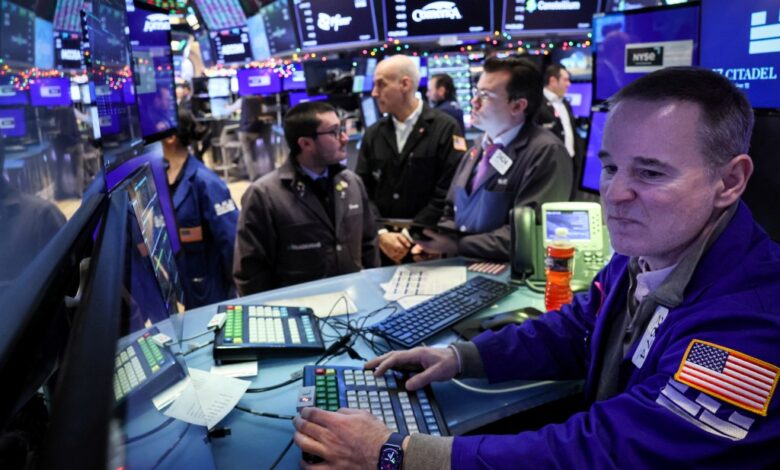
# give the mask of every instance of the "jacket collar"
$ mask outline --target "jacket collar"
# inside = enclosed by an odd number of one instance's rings
[[[344,213],[344,205],[342,199],[334,194],[334,207],[335,209],[334,218],[336,225],[335,227],[329,216],[316,196],[307,187],[303,179],[304,175],[291,155],[279,169],[278,173],[283,185],[293,192],[304,207],[320,219],[328,227],[335,232]],[[345,184],[345,175],[342,173],[346,168],[339,164],[335,164],[328,167],[329,176],[333,181],[333,192],[341,192],[335,188]]]
[[[437,115],[437,111],[434,111],[423,99],[423,107],[420,116],[417,120],[412,131],[409,136],[403,149],[398,150],[395,135],[395,129],[392,116],[388,115],[378,121],[378,132],[385,140],[387,144],[397,156],[399,156],[403,161],[425,135]]]
[[[174,208],[178,208],[183,203],[193,184],[193,180],[197,171],[197,160],[191,156],[188,156],[186,161],[181,170],[182,174],[181,179],[173,197]]]

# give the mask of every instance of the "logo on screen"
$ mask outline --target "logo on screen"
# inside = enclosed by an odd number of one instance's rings
[[[780,17],[777,23],[773,24],[767,24],[767,11],[753,12],[751,18],[749,53],[750,55],[768,53],[780,52]]]
[[[3,85],[5,86],[0,86],[0,97],[12,97],[16,95],[16,89],[11,85]]]
[[[348,26],[351,24],[352,18],[351,16],[342,16],[341,14],[337,14],[333,16],[329,15],[326,13],[319,13],[318,15],[317,24],[319,28],[325,31],[331,31],[331,30],[335,32],[339,31],[339,28]]]
[[[143,30],[145,32],[166,31],[170,30],[170,21],[168,15],[160,13],[149,15],[146,19]]]
[[[222,45],[222,51],[223,55],[233,55],[244,54],[246,49],[245,50],[244,44],[240,43],[236,43],[232,44]]]
[[[539,11],[575,11],[580,10],[582,4],[578,1],[562,0],[561,1],[529,0],[526,3],[526,11],[529,13],[533,13],[538,10]]]
[[[0,118],[0,129],[14,129],[15,127],[15,119],[12,117],[2,117],[4,118]]]
[[[45,98],[58,98],[62,96],[62,88],[59,86],[42,86],[40,89],[40,95]]]
[[[254,76],[250,76],[248,81],[249,87],[266,87],[271,85],[271,77],[268,75],[258,75]]]
[[[60,54],[62,61],[81,61],[81,51],[76,49],[62,49]]]
[[[463,17],[455,3],[447,1],[436,1],[426,5],[420,9],[417,9],[412,12],[412,19],[416,22],[420,22],[428,20],[439,20],[443,19],[456,20],[461,20]]]
[[[626,66],[663,66],[663,47],[659,46],[654,47],[647,47],[631,48],[627,47],[626,52],[627,55],[626,60]]]

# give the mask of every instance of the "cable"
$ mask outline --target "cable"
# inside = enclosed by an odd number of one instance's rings
[[[269,470],[274,470],[278,465],[292,446],[294,442],[294,438],[288,442],[288,443],[282,452],[272,464]]]
[[[153,470],[157,468],[170,454],[181,442],[191,426],[188,422],[183,432],[179,436],[175,442],[165,451],[151,468]]]
[[[263,412],[259,412],[246,407],[240,405],[236,405],[235,408],[239,410],[243,411],[247,413],[262,417],[285,420],[293,420],[295,416],[289,415],[284,415],[272,413]]]
[[[210,329],[206,331],[195,336],[188,338],[181,339],[180,342],[186,342],[194,340],[206,335],[215,331],[215,330]]]
[[[194,352],[204,348],[214,343],[214,340],[209,341],[209,342],[195,346],[191,345],[189,350],[187,352],[181,353],[182,352],[176,353],[176,356],[184,357]]]

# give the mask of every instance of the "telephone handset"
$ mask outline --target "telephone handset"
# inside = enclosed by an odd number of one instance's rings
[[[555,229],[562,226],[568,229],[570,242],[575,246],[574,270],[571,285],[574,291],[587,289],[595,276],[609,259],[611,252],[608,232],[604,226],[601,207],[597,202],[556,202],[542,204],[540,211],[541,217],[537,220],[536,209],[526,206],[513,208],[511,237],[512,255],[512,279],[525,281],[530,288],[543,291],[545,281],[544,262],[546,249],[554,239]]]

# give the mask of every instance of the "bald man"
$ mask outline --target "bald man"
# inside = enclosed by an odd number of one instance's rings
[[[397,55],[388,58],[379,63],[375,71],[372,95],[385,116],[366,130],[360,149],[357,170],[364,182],[376,217],[412,219],[426,225],[435,225],[442,214],[448,189],[456,167],[467,146],[458,124],[451,116],[432,109],[415,96],[420,82],[419,70],[414,61],[407,56]],[[413,244],[400,233],[389,231],[389,227],[379,229],[378,244],[387,265],[391,262],[400,263],[409,252]]]

